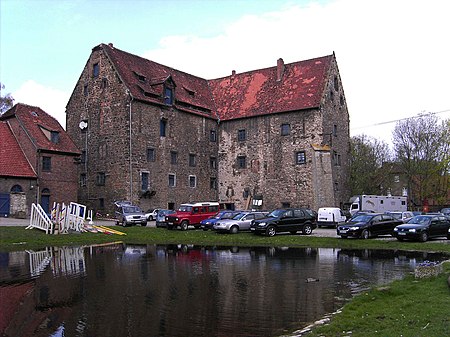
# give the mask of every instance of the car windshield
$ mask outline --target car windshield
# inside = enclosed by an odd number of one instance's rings
[[[230,219],[238,220],[240,219],[248,213],[239,213],[235,215]]]
[[[400,219],[402,218],[402,214],[400,213],[389,213],[389,215],[390,215],[396,219]]]
[[[191,212],[192,210],[192,206],[182,205],[181,205],[179,209],[180,212]]]
[[[431,218],[426,216],[416,216],[412,218],[408,221],[408,223],[413,224],[428,224],[431,220]]]
[[[350,221],[355,222],[369,222],[372,217],[373,216],[367,215],[362,214],[364,215],[359,215],[351,219],[353,220]]]
[[[138,213],[142,212],[140,208],[136,206],[126,206],[128,207],[123,207],[123,212],[126,213]]]
[[[271,212],[268,216],[269,217],[274,217],[276,218],[282,216],[285,212],[285,210],[281,210],[283,209],[279,210],[275,210]]]

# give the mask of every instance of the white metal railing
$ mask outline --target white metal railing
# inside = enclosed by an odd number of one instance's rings
[[[53,232],[53,223],[48,216],[41,206],[41,205],[37,204],[37,205],[33,203],[31,209],[30,224],[26,228],[26,229],[30,229],[35,228],[40,229],[46,232],[46,234],[52,234]]]

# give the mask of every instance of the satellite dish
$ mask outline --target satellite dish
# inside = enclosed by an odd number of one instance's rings
[[[86,129],[88,126],[88,125],[87,121],[83,120],[79,123],[79,128],[82,130]]]

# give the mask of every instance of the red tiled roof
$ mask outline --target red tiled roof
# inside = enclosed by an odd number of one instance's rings
[[[120,76],[129,89],[134,98],[152,103],[163,104],[163,86],[165,81],[173,80],[176,87],[176,101],[174,105],[180,109],[225,120],[282,112],[293,111],[319,107],[333,55],[282,65],[284,69],[281,80],[277,80],[277,66],[233,75],[218,79],[206,80],[177,70],[117,49],[111,45],[101,44],[92,50],[104,49],[114,65]]]
[[[4,121],[0,121],[0,176],[21,177],[32,178],[36,178],[37,176],[24,154],[13,134],[8,124]]]
[[[36,146],[36,150],[43,150],[52,151],[70,154],[78,154],[80,153],[76,146],[72,140],[56,119],[51,116],[38,107],[26,105],[27,104],[18,103],[4,114],[1,116],[0,120],[6,120],[10,118],[15,118],[19,119],[29,136]],[[53,142],[45,135],[43,130],[47,130],[49,132],[54,131],[59,133],[59,141],[56,143]]]
[[[218,114],[222,120],[226,120],[245,117],[306,109],[319,107],[333,55],[283,65],[284,70],[281,80],[277,81],[277,67],[256,70],[209,81],[216,105]]]
[[[164,81],[173,81],[176,87],[176,100],[174,105],[180,109],[199,114],[215,118],[216,116],[211,116],[211,112],[215,110],[211,94],[206,80],[143,58],[123,51],[109,45],[103,44],[97,47],[105,50],[115,66],[116,70],[129,89],[133,97],[140,100],[164,105],[163,90]]]

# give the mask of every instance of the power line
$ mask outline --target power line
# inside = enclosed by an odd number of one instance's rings
[[[443,113],[448,112],[450,112],[450,109],[445,109],[447,110],[444,110],[436,112],[420,113],[416,116],[408,117],[403,118],[389,121],[381,122],[369,125],[359,127],[351,128],[349,129],[354,130],[360,129],[377,126],[394,123],[405,120],[422,117],[426,115],[434,115]]]

